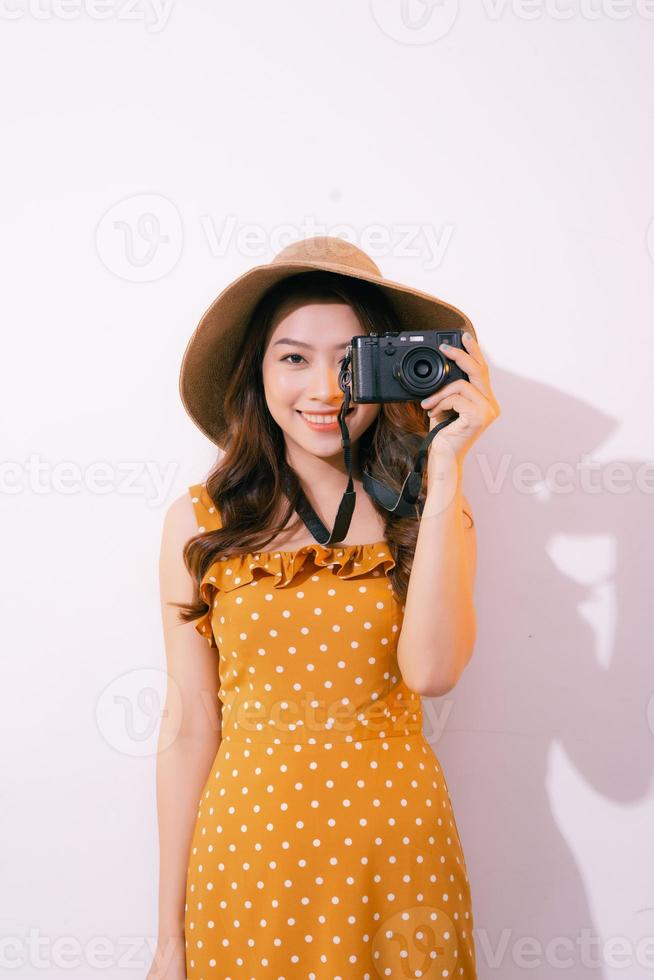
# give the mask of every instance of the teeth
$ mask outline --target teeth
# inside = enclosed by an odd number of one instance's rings
[[[318,424],[329,424],[337,421],[338,415],[313,415],[302,412],[304,418],[313,423]]]

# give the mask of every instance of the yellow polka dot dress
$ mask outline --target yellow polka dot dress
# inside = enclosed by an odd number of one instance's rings
[[[395,564],[387,543],[340,546],[311,544],[297,550],[254,553],[215,561],[203,577],[199,591],[211,608],[194,626],[218,652],[223,738],[201,796],[190,850],[186,888],[185,933],[188,980],[374,980],[380,978],[476,979],[471,893],[462,848],[445,779],[433,750],[424,737],[421,700],[402,680],[395,655],[403,611],[386,574]],[[189,488],[200,529],[217,529],[221,522],[203,483]]]

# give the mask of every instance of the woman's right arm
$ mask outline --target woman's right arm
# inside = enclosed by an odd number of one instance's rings
[[[219,681],[217,651],[195,629],[194,624],[178,621],[178,608],[167,604],[172,601],[192,602],[195,586],[182,558],[183,546],[198,530],[191,497],[187,494],[173,502],[164,518],[159,567],[162,617],[168,679],[165,707],[161,724],[156,769],[160,865],[159,882],[159,911],[157,949],[147,980],[181,980],[185,979],[184,912],[188,859],[200,797],[220,744],[221,732],[221,704],[217,696]]]

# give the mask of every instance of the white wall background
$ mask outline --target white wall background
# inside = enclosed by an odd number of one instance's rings
[[[156,932],[157,848],[154,766],[164,660],[158,600],[158,551],[164,510],[186,487],[205,478],[213,448],[189,422],[176,392],[180,357],[202,311],[230,280],[292,240],[313,233],[342,234],[368,250],[386,273],[461,306],[474,321],[504,414],[467,457],[467,490],[475,508],[479,546],[477,651],[458,687],[447,698],[424,702],[430,738],[448,779],[472,881],[480,978],[644,978],[654,967],[652,612],[654,193],[654,4],[645,0],[472,0],[464,5],[394,0],[222,4],[193,0],[158,8],[147,1],[3,0],[0,16],[2,91],[2,477],[3,729],[1,903],[2,967],[26,976],[131,978],[144,976]]]

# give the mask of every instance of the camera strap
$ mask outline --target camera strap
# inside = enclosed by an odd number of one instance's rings
[[[351,355],[347,353],[339,377],[339,384],[345,396],[338,413],[344,459],[348,474],[347,486],[340,503],[332,531],[327,528],[317,515],[301,487],[296,507],[297,512],[316,541],[324,545],[342,542],[349,529],[356,499],[352,475],[352,462],[351,441],[345,418],[351,401],[349,364]],[[440,430],[458,418],[458,412],[446,419],[433,428],[423,439],[399,495],[364,469],[362,481],[365,491],[385,509],[401,517],[410,516],[420,517],[421,509],[418,500],[422,484],[422,475],[430,443]]]

